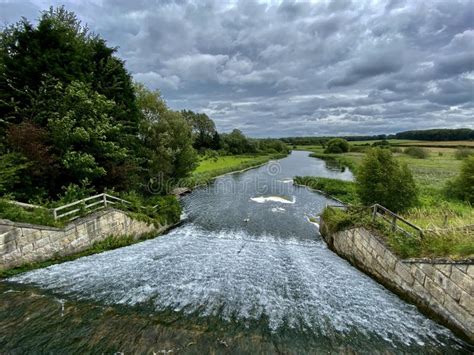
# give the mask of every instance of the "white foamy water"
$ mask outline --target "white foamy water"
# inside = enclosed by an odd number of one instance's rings
[[[283,208],[279,207],[275,207],[271,209],[272,212],[279,213],[284,213],[286,210]]]
[[[275,202],[289,204],[294,204],[296,201],[295,196],[292,196],[292,199],[290,200],[284,197],[278,196],[261,196],[257,197],[253,197],[249,199],[251,200],[258,203]]]
[[[369,336],[379,337],[390,342],[421,345],[426,340],[435,341],[449,335],[448,331],[422,316],[413,306],[408,305],[328,250],[322,242],[303,240],[290,236],[284,239],[267,235],[253,236],[241,231],[229,231],[211,232],[189,224],[161,237],[123,248],[32,271],[10,279],[16,282],[33,284],[72,297],[96,300],[109,304],[137,305],[145,302],[152,305],[156,311],[170,310],[202,316],[217,316],[224,320],[237,319],[244,322],[268,317],[269,327],[275,332],[282,326],[324,334],[357,332]]]

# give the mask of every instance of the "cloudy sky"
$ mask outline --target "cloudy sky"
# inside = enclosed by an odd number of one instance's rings
[[[0,20],[2,24],[16,22],[21,16],[37,19],[39,11],[53,5],[64,4],[112,45],[119,47],[118,53],[135,79],[154,89],[160,89],[168,103],[174,109],[191,109],[207,113],[215,121],[220,132],[237,128],[254,137],[303,135],[366,134],[392,133],[403,130],[442,127],[474,127],[474,0],[456,1],[408,0],[374,1],[350,0],[316,1],[198,0],[194,1],[168,0],[98,0],[42,1],[0,0]]]

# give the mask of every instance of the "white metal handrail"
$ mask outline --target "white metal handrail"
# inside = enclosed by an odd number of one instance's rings
[[[75,219],[79,217],[77,214],[82,211],[93,212],[105,208],[109,205],[113,205],[119,203],[127,204],[131,204],[131,202],[122,199],[105,193],[100,194],[96,195],[79,200],[56,208],[52,209],[54,219],[57,220],[69,216],[73,216],[68,219],[71,220]],[[77,208],[70,209],[74,207]]]

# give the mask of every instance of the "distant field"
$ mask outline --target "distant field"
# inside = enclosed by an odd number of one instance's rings
[[[426,159],[420,159],[414,158],[402,153],[395,153],[394,155],[398,161],[406,163],[412,172],[420,191],[420,199],[421,205],[404,214],[406,218],[423,228],[433,228],[451,226],[459,226],[469,224],[474,224],[474,208],[463,202],[452,199],[446,198],[443,191],[448,181],[452,179],[459,174],[460,168],[462,161],[455,159],[456,146],[446,147],[437,146],[439,147],[423,147],[430,153]],[[341,154],[324,154],[324,148],[318,145],[311,146],[297,146],[296,149],[310,151],[316,153],[321,159],[333,158],[344,164],[348,159],[352,166],[356,168],[361,162],[366,153],[352,152]],[[412,145],[419,141],[405,141],[396,141],[404,145],[408,142]],[[350,142],[354,145],[367,143],[369,141]],[[434,142],[437,143],[449,143],[447,142]]]
[[[215,159],[205,159],[199,162],[198,167],[194,171],[194,173],[198,174],[221,169],[228,168],[237,167],[241,164],[249,161],[255,159],[255,157],[244,155],[238,155],[234,156],[227,156],[219,157]]]
[[[388,142],[393,145],[402,146],[413,146],[436,147],[440,147],[455,148],[459,146],[470,147],[474,147],[474,141],[429,141],[409,140],[389,139]],[[354,145],[370,145],[376,142],[380,142],[382,140],[371,140],[369,141],[350,141],[349,144]]]

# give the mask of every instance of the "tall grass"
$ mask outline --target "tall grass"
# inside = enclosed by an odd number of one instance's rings
[[[303,185],[309,187],[313,189],[322,191],[333,197],[334,197],[343,202],[349,204],[354,204],[358,202],[358,197],[356,191],[356,185],[354,182],[328,178],[318,177],[308,177],[310,176],[300,177],[298,176],[293,179],[296,184]]]

